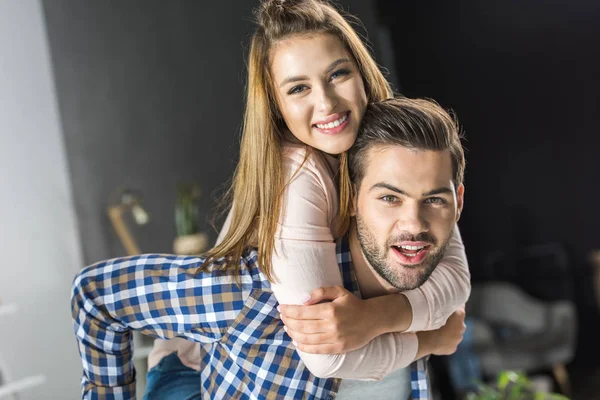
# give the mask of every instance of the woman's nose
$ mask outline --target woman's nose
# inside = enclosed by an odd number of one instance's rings
[[[333,113],[338,102],[336,92],[327,88],[323,88],[319,91],[318,106],[319,110],[323,115],[327,115]]]

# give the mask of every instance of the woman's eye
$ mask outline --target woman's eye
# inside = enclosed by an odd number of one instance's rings
[[[350,74],[350,70],[346,69],[341,69],[336,71],[331,75],[330,81],[347,75]]]
[[[306,89],[307,87],[304,85],[298,85],[293,87],[288,91],[288,95],[300,93]]]

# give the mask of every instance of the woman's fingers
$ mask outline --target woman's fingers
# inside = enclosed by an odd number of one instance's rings
[[[303,334],[287,328],[286,330],[287,334],[291,337],[294,345],[297,349],[308,353],[317,354],[338,354],[343,352],[343,344],[340,342],[335,342],[326,334]]]
[[[327,331],[327,324],[320,320],[301,320],[293,319],[282,316],[282,320],[287,328],[300,333],[308,334],[323,333]]]
[[[344,352],[342,346],[335,344],[313,345],[307,345],[299,343],[295,345],[297,349],[304,352],[314,354],[340,354]]]
[[[328,287],[324,287],[318,288],[313,291],[310,296],[310,300],[303,304],[315,304],[320,303],[324,301],[333,301],[349,293],[346,289],[341,286],[332,286]]]
[[[279,305],[278,309],[282,317],[285,317],[289,319],[304,320],[323,320],[331,317],[333,306],[329,303],[321,303],[323,304],[309,305],[311,306],[303,305]]]
[[[320,333],[314,334],[305,334],[300,332],[294,331],[288,328],[286,330],[287,333],[292,339],[296,344],[309,345],[327,345],[332,344],[327,334]]]

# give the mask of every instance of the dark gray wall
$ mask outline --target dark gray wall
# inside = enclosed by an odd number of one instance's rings
[[[512,279],[535,295],[560,296],[570,288],[580,316],[579,341],[575,363],[600,366],[596,327],[600,321],[600,315],[594,295],[592,268],[589,261],[589,253],[600,245],[598,234],[600,216],[595,201],[600,195],[600,162],[598,158],[600,115],[600,81],[597,76],[600,69],[600,7],[597,2],[586,1],[541,3],[534,0],[511,0],[500,2],[445,2],[400,2],[380,0],[382,23],[386,23],[384,16],[398,16],[387,20],[396,48],[398,72],[404,93],[410,97],[430,97],[455,110],[466,133],[467,161],[465,210],[460,222],[474,282],[495,279]],[[528,245],[559,244],[565,248],[569,259],[566,273],[558,274],[551,258],[506,263],[491,276],[485,268],[485,259],[498,252],[520,251]]]
[[[231,177],[238,151],[238,138],[242,116],[245,73],[244,55],[252,31],[251,10],[259,2],[242,0],[208,2],[178,0],[160,1],[154,0],[104,1],[48,0],[43,2],[65,143],[85,261],[87,263],[124,254],[124,250],[114,234],[105,213],[106,204],[111,193],[123,186],[140,190],[152,220],[148,227],[132,227],[142,252],[171,252],[175,231],[173,213],[176,183],[182,181],[198,181],[203,188],[201,228],[215,236],[209,224],[215,202],[211,195]],[[352,0],[342,2],[343,8],[359,16],[371,34],[375,51],[381,51],[376,42],[375,12],[371,1]]]

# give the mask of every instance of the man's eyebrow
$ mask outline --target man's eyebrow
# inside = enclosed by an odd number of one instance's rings
[[[407,193],[400,189],[390,184],[384,182],[380,182],[375,184],[371,187],[369,191],[372,191],[376,189],[381,189],[381,188],[390,190],[399,194],[410,197]],[[423,192],[422,197],[432,196],[439,194],[452,194],[454,193],[452,189],[448,187],[440,187],[424,193]]]
[[[303,75],[301,76],[293,76],[287,77],[281,82],[279,86],[280,88],[285,85],[291,83],[307,80],[309,80],[308,76]],[[337,60],[336,60],[329,65],[326,70],[327,74],[331,73],[335,68],[341,64],[348,62],[350,62],[350,59],[346,58],[341,58]]]
[[[373,190],[382,188],[385,189],[398,193],[398,194],[407,195],[405,192],[398,188],[390,184],[384,182],[380,182],[375,184],[369,189],[369,191],[373,191]]]
[[[424,198],[425,197],[440,194],[448,194],[452,195],[454,193],[452,189],[448,187],[442,187],[435,189],[425,193],[423,193]]]

